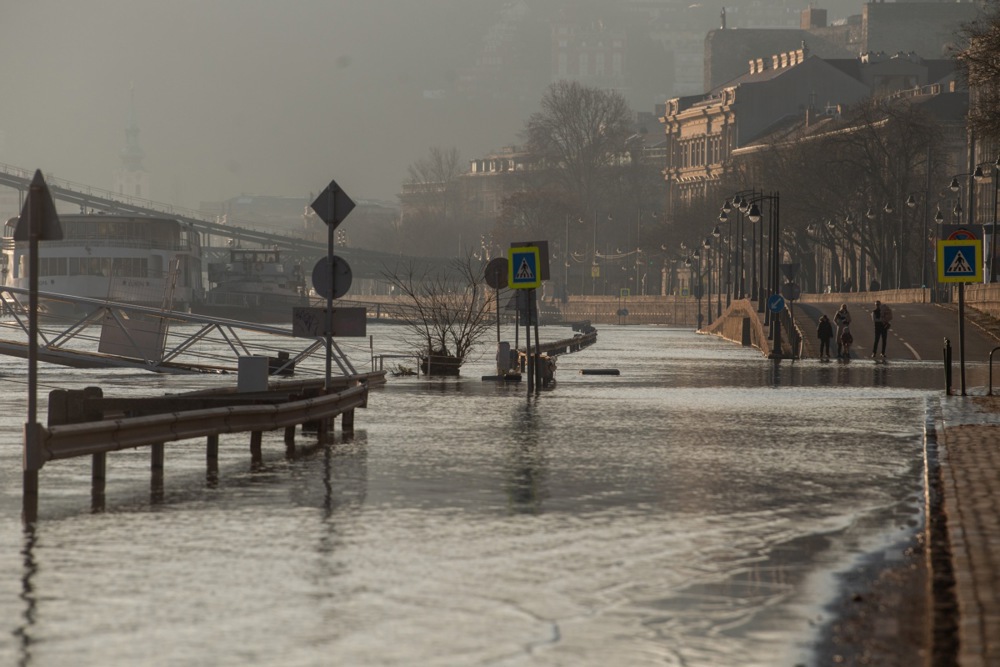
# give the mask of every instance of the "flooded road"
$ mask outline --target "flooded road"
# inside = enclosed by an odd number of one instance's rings
[[[167,445],[164,493],[150,497],[148,450],[109,455],[106,509],[90,513],[89,460],[51,462],[41,471],[40,525],[27,535],[20,525],[20,442],[25,412],[24,361],[0,357],[0,374],[8,401],[0,434],[0,582],[0,663],[27,665],[743,665],[805,665],[835,591],[836,575],[869,553],[906,538],[922,524],[922,451],[924,423],[944,380],[939,363],[771,363],[754,351],[685,330],[644,327],[601,327],[596,345],[559,360],[555,387],[528,398],[525,385],[499,386],[479,379],[493,372],[491,353],[466,366],[460,379],[392,378],[357,415],[355,439],[286,459],[281,433],[264,434],[265,466],[251,468],[247,436],[222,436],[218,479],[206,479],[204,441]],[[38,379],[45,389],[102,385],[107,396],[171,392],[235,381],[231,378],[151,376],[132,372],[70,370],[42,365]],[[343,346],[359,370],[368,369],[368,340]],[[376,351],[397,335],[390,327],[372,326]],[[582,368],[619,368],[621,376],[579,375]],[[568,328],[543,328],[543,341],[566,337]]]

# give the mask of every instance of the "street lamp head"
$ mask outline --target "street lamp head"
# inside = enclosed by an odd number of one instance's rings
[[[699,259],[700,261],[701,254],[700,256],[700,252],[697,248],[692,254],[693,259]]]
[[[871,220],[875,219],[876,215],[874,211],[871,207],[868,207],[865,214],[867,218]]]
[[[961,215],[963,211],[963,209],[960,202],[956,202],[953,212],[956,215]]]
[[[906,206],[910,208],[915,208],[917,203],[915,198],[912,192],[907,198],[905,202]]]
[[[811,223],[807,225],[806,230],[807,233],[812,234],[815,232],[815,225]]]
[[[749,218],[752,223],[756,223],[760,221],[761,217],[761,213],[759,208],[756,203],[750,205],[747,213]]]
[[[692,265],[691,257],[689,257],[684,259],[684,264],[686,267],[691,267]]]
[[[848,213],[845,218],[845,224],[849,225],[853,225],[854,221],[852,213]]]
[[[712,236],[714,236],[717,240],[721,235],[721,230],[720,228],[717,224],[712,231]]]
[[[726,199],[724,204],[722,208],[722,211],[727,214],[732,211],[732,205],[730,200]]]
[[[977,181],[981,181],[985,176],[984,172],[981,165],[977,165],[973,173],[973,178]]]
[[[939,223],[943,222],[944,218],[944,217],[940,208],[941,207],[938,207],[935,214],[934,219],[935,223]]]
[[[725,208],[723,208],[720,213],[718,217],[719,221],[724,223],[728,222],[728,217],[727,212]]]
[[[705,237],[704,241],[703,242],[703,246],[706,250],[710,248],[711,246],[711,241],[710,237]]]
[[[891,214],[893,211],[893,207],[890,202],[886,202],[883,208],[883,209],[887,214]]]
[[[960,187],[959,182],[957,177],[954,177],[949,185],[949,189],[953,192],[958,192]]]

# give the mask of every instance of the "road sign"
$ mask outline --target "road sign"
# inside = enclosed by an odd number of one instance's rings
[[[508,249],[508,287],[515,289],[531,289],[539,287],[541,283],[539,251],[539,247],[520,247]]]
[[[325,298],[336,299],[345,295],[352,284],[352,272],[347,262],[339,256],[333,256],[332,258],[326,257],[320,259],[313,268],[312,277],[313,286],[317,294]]]
[[[779,294],[772,294],[767,300],[767,306],[770,311],[774,313],[778,313],[785,309],[785,299]]]
[[[335,181],[331,180],[329,184],[310,206],[325,223],[335,229],[354,208],[355,204],[338,185]]]
[[[63,233],[53,200],[49,189],[40,170],[36,171],[28,189],[39,189],[40,213],[39,219],[40,225],[36,232],[38,241],[63,240]],[[24,204],[14,231],[14,241],[29,241],[31,232],[31,209],[32,197],[27,197]]]
[[[790,301],[795,301],[801,296],[801,288],[796,283],[790,282],[786,282],[781,287],[781,295],[786,299]]]
[[[978,238],[978,235],[972,230],[965,226],[957,225],[942,225],[941,236],[946,240],[974,240]]]
[[[983,260],[982,241],[974,239],[937,241],[938,275],[939,282],[983,282]]]
[[[502,257],[492,258],[485,268],[485,280],[488,286],[494,289],[499,289],[507,286],[508,280],[508,260]]]
[[[796,277],[801,264],[797,262],[791,263],[784,263],[780,265],[781,270],[787,281],[793,281]]]
[[[542,241],[516,242],[511,242],[511,248],[524,248],[537,247],[539,250],[539,273],[541,281],[548,281],[550,277],[549,252],[547,239]]]
[[[366,309],[362,307],[351,307],[332,309],[332,337],[366,337]],[[311,307],[294,307],[292,314],[292,324],[293,336],[297,337],[314,338],[324,336],[326,332],[326,309]]]

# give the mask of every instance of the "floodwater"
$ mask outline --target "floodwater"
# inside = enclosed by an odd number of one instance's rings
[[[922,450],[924,425],[944,382],[940,364],[912,362],[824,364],[814,361],[772,363],[752,350],[680,329],[604,326],[594,347],[559,359],[556,386],[529,397],[525,385],[499,386],[480,377],[493,372],[491,353],[466,366],[460,379],[395,378],[371,393],[368,409],[357,412],[355,439],[338,443],[286,457],[281,433],[264,434],[264,466],[252,467],[246,434],[221,437],[218,478],[206,476],[204,441],[167,444],[164,490],[151,493],[148,449],[109,454],[105,507],[92,512],[89,459],[49,462],[40,473],[40,522],[30,531],[20,525],[21,431],[26,414],[25,361],[0,356],[0,378],[7,401],[0,428],[0,664],[31,666],[96,665],[594,665],[806,665],[836,590],[836,574],[908,536],[922,524]],[[48,389],[101,385],[106,396],[153,395],[234,382],[232,377],[157,376],[133,371],[79,371],[42,364],[39,371],[41,417]],[[398,330],[381,325],[368,327],[376,353],[398,349]],[[370,368],[368,339],[341,344],[360,371]],[[570,336],[568,327],[543,328],[543,341]],[[618,368],[621,376],[580,375],[583,368]]]

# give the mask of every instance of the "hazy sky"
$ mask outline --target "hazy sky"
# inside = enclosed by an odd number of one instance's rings
[[[124,140],[131,85],[154,200],[196,208],[201,201],[225,199],[242,193],[300,196],[319,191],[333,178],[354,198],[393,199],[406,175],[406,167],[433,147],[457,147],[465,159],[514,141],[524,121],[511,114],[486,115],[476,111],[443,113],[441,101],[423,99],[424,89],[445,89],[465,57],[472,59],[498,0],[0,0],[0,92],[0,162],[50,173],[60,178],[110,190]]]

